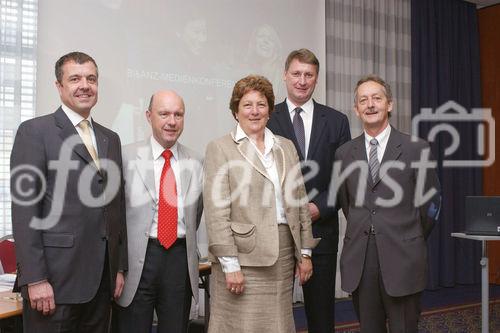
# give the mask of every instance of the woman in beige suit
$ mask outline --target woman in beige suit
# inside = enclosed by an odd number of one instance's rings
[[[265,126],[274,107],[274,96],[271,83],[262,76],[250,75],[237,82],[232,93],[230,108],[238,124],[231,133],[208,144],[205,159],[205,181],[203,195],[205,206],[205,214],[209,243],[209,257],[212,262],[210,333],[238,332],[261,332],[286,333],[295,332],[292,308],[292,293],[294,269],[302,284],[312,276],[311,249],[318,243],[312,236],[311,222],[307,207],[308,201],[300,169],[298,156],[292,142],[274,134]]]

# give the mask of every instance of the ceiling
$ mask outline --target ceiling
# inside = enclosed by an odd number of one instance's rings
[[[500,0],[465,0],[468,2],[474,3],[476,4],[478,8],[480,8],[497,4],[500,4]]]

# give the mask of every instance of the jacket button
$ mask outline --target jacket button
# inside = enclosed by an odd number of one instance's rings
[[[372,215],[375,215],[376,214],[376,210],[374,208],[371,212]]]

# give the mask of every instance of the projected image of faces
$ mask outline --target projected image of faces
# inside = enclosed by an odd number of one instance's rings
[[[256,54],[264,58],[273,58],[277,56],[281,48],[281,44],[276,32],[271,26],[265,24],[256,29],[254,34],[255,50]]]
[[[282,83],[282,78],[284,62],[284,56],[282,53],[282,43],[274,27],[269,24],[264,23],[256,27],[251,34],[248,46],[248,50],[245,58],[245,62],[249,72],[262,75],[269,79],[273,85],[274,92],[277,101],[285,97],[285,90]]]
[[[199,18],[187,22],[182,33],[181,38],[191,52],[196,55],[200,55],[202,51],[207,40],[207,27],[205,19]]]

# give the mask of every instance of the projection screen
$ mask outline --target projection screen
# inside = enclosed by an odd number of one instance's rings
[[[272,81],[277,102],[285,98],[285,87],[282,79],[285,58],[291,50],[304,47],[314,51],[325,69],[325,23],[324,1],[274,0],[213,0],[209,1],[155,0],[45,0],[39,2],[38,32],[37,115],[52,113],[60,104],[54,81],[54,64],[61,55],[78,49],[93,56],[99,67],[99,101],[92,113],[94,119],[118,132],[124,145],[145,138],[151,133],[144,115],[152,93],[160,89],[174,89],[184,98],[186,107],[185,129],[179,141],[203,154],[208,141],[227,133],[235,124],[228,107],[230,95],[235,81],[251,73],[262,74]],[[322,70],[315,97],[320,103],[325,101],[325,71]]]
[[[186,108],[185,129],[179,141],[202,154],[208,142],[229,132],[236,124],[229,110],[229,99],[235,82],[248,74],[262,74],[272,81],[277,103],[285,98],[286,90],[282,79],[286,55],[292,50],[304,47],[312,50],[318,57],[322,66],[314,98],[321,103],[325,103],[325,5],[323,0],[302,1],[298,0],[143,0],[39,0],[36,115],[52,113],[61,103],[55,86],[54,64],[61,55],[76,50],[85,52],[94,57],[99,67],[99,100],[92,112],[92,118],[119,133],[123,145],[147,138],[150,134],[150,128],[144,115],[152,93],[160,89],[174,89],[184,98]],[[202,256],[207,255],[207,241],[203,223],[199,230],[198,246]]]

